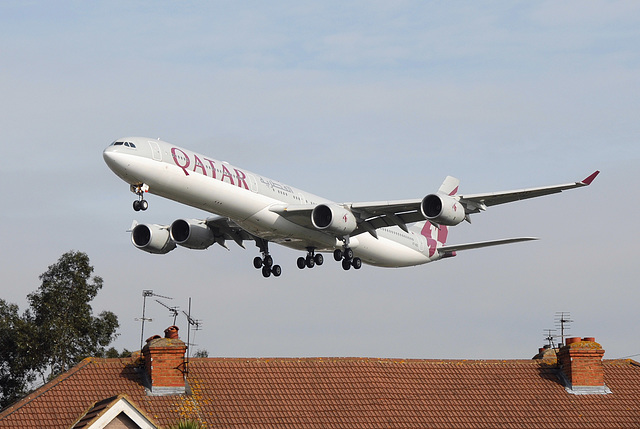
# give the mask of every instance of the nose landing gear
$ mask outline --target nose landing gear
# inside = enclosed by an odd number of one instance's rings
[[[144,198],[144,193],[148,191],[149,186],[145,184],[140,184],[136,185],[131,185],[131,191],[137,195],[138,195],[139,199],[133,202],[133,209],[136,211],[143,211],[147,210],[148,206],[148,202]]]

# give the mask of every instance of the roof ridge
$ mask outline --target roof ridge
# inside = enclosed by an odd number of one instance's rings
[[[368,357],[207,357],[205,358],[189,358],[190,362],[194,363],[211,362],[254,362],[258,363],[279,362],[316,362],[321,363],[344,362],[374,362],[397,363],[424,363],[447,364],[467,364],[471,365],[486,364],[502,364],[511,363],[524,364],[535,363],[539,361],[530,358],[516,359],[433,359],[411,358],[390,358]]]
[[[96,360],[96,358],[89,357],[85,358],[73,367],[59,375],[33,391],[0,412],[0,420],[3,418],[8,416],[19,410],[33,400],[39,397],[77,372],[84,367],[92,363]]]

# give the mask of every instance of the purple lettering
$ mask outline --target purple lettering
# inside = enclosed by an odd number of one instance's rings
[[[194,154],[194,165],[193,172],[196,172],[196,169],[199,168],[202,170],[202,174],[206,176],[207,176],[205,167],[204,165],[197,155]]]
[[[249,188],[246,182],[246,177],[245,173],[237,169],[235,169],[236,175],[237,173],[238,185],[239,187],[243,187],[248,190]]]
[[[183,169],[184,172],[188,177],[189,173],[187,170],[190,164],[190,160],[188,156],[185,152],[178,148],[172,146],[171,150],[172,156],[174,161],[179,167]],[[183,166],[179,161],[179,157],[176,153],[177,151],[181,152],[184,157],[185,161],[185,163]]]
[[[212,177],[215,178],[216,178],[216,169],[214,163],[214,161],[206,158],[203,159],[208,162],[210,164],[212,173]]]
[[[221,178],[221,181],[224,181],[226,177],[227,178],[228,178],[230,183],[233,185],[235,185],[232,174],[229,171],[225,165],[222,165],[223,170],[223,174]]]

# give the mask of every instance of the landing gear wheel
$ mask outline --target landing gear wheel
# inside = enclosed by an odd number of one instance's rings
[[[264,258],[263,262],[265,267],[267,267],[271,268],[273,265],[273,259],[270,255],[266,255]]]
[[[136,212],[141,210],[141,202],[139,200],[135,200],[134,202],[133,200],[133,208]]]
[[[262,268],[262,273],[263,277],[267,278],[270,277],[271,273],[271,269],[269,267],[265,266],[263,267]]]
[[[308,268],[313,268],[315,265],[315,261],[313,256],[309,255],[308,255],[305,261]]]
[[[316,254],[314,257],[315,264],[319,266],[320,266],[323,264],[324,260],[324,258],[322,254]]]
[[[274,265],[271,270],[272,274],[276,277],[278,277],[281,275],[282,271],[281,267],[278,265]]]
[[[253,261],[253,264],[256,269],[260,269],[262,267],[263,263],[262,259],[259,257],[255,257]]]
[[[334,255],[334,259],[339,262],[340,261],[341,261],[343,257],[343,253],[341,249],[335,249],[333,255]]]
[[[344,253],[344,258],[348,260],[349,260],[353,259],[354,253],[353,255],[353,250],[350,248],[345,248]]]
[[[362,264],[362,262],[360,258],[356,257],[351,262],[351,266],[352,264],[353,268],[357,270],[361,268]]]
[[[351,267],[351,261],[346,259],[343,259],[342,262],[342,268],[346,271],[350,269]]]
[[[297,260],[297,265],[299,269],[304,269],[306,266],[306,261],[304,257],[299,257]]]
[[[148,202],[144,199],[139,202],[140,208],[140,210],[144,211],[147,210],[148,206]]]

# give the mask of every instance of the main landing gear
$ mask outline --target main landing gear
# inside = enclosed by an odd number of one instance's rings
[[[324,261],[323,255],[319,253],[315,255],[315,249],[311,247],[307,248],[308,252],[307,257],[299,257],[297,260],[297,264],[298,268],[302,269],[307,268],[312,268],[316,265],[321,266]]]
[[[256,240],[256,244],[260,249],[262,257],[254,257],[253,264],[256,269],[261,269],[263,277],[268,278],[272,273],[275,277],[279,277],[282,272],[281,266],[273,264],[273,259],[268,250],[268,242],[265,240],[259,239],[261,240]]]
[[[358,257],[354,257],[353,250],[349,247],[348,242],[348,237],[345,237],[344,243],[344,250],[340,249],[334,250],[334,259],[337,261],[342,261],[342,267],[345,271],[350,269],[352,267],[355,269],[360,269],[362,266],[362,260]]]
[[[137,195],[139,199],[133,202],[133,209],[136,211],[143,211],[147,210],[148,206],[148,202],[144,198],[144,193],[149,189],[148,185],[144,184],[140,184],[138,185],[131,185],[131,190]]]

